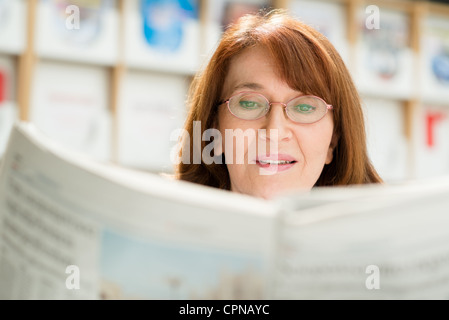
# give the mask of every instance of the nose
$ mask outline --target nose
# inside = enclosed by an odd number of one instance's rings
[[[265,137],[269,140],[274,138],[273,134],[277,133],[277,140],[282,141],[284,140],[287,141],[291,139],[293,135],[292,131],[290,127],[290,121],[285,111],[286,104],[282,103],[274,102],[270,104],[270,109],[265,118],[265,122],[264,129],[266,129],[267,137]],[[274,132],[269,130],[277,130]]]

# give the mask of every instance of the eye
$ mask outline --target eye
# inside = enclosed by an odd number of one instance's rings
[[[257,101],[245,100],[240,100],[239,102],[239,106],[245,109],[251,110],[260,108],[261,107],[260,103],[256,102]]]
[[[313,105],[302,103],[304,104],[299,104],[294,107],[294,111],[301,113],[313,113],[316,109],[316,107],[312,106]]]

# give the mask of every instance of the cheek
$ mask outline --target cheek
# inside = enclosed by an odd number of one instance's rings
[[[333,132],[333,122],[325,122],[325,123],[308,127],[300,127],[295,130],[295,136],[299,147],[302,153],[306,159],[311,157],[314,158],[326,158],[332,138]]]
[[[218,119],[218,127],[224,138],[225,130],[227,129],[231,129],[233,130],[238,129],[245,130],[251,126],[250,122],[243,120],[237,118],[230,113],[227,109],[228,108],[223,108],[219,110]]]
[[[222,137],[222,147],[224,151],[226,157],[226,150],[231,151],[232,149],[235,158],[237,150],[239,154],[243,150],[245,154],[250,144],[254,143],[255,139],[257,135],[257,130],[253,128],[253,124],[247,121],[239,119],[234,116],[228,112],[223,112],[223,111],[219,113],[218,131],[219,130]]]

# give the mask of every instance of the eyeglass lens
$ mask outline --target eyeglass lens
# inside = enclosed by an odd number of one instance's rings
[[[229,103],[229,108],[232,114],[239,118],[246,120],[255,120],[267,114],[270,108],[270,104],[266,98],[263,95],[255,93],[242,93],[230,98]],[[313,96],[302,96],[289,101],[286,106],[286,112],[290,119],[299,123],[312,123],[321,119],[327,112],[327,104],[322,100]]]

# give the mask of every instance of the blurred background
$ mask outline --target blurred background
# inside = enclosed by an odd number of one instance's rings
[[[381,176],[389,182],[449,175],[449,1],[431,1],[295,0],[270,1],[254,0],[0,0],[0,158],[4,151],[11,127],[17,119],[31,121],[49,136],[100,161],[111,162],[138,170],[160,173],[170,173],[174,170],[169,156],[176,143],[175,129],[182,128],[186,112],[187,91],[195,73],[206,63],[226,26],[241,15],[265,7],[289,9],[297,18],[310,24],[324,34],[337,48],[351,72],[362,97],[365,114],[369,154]]]

